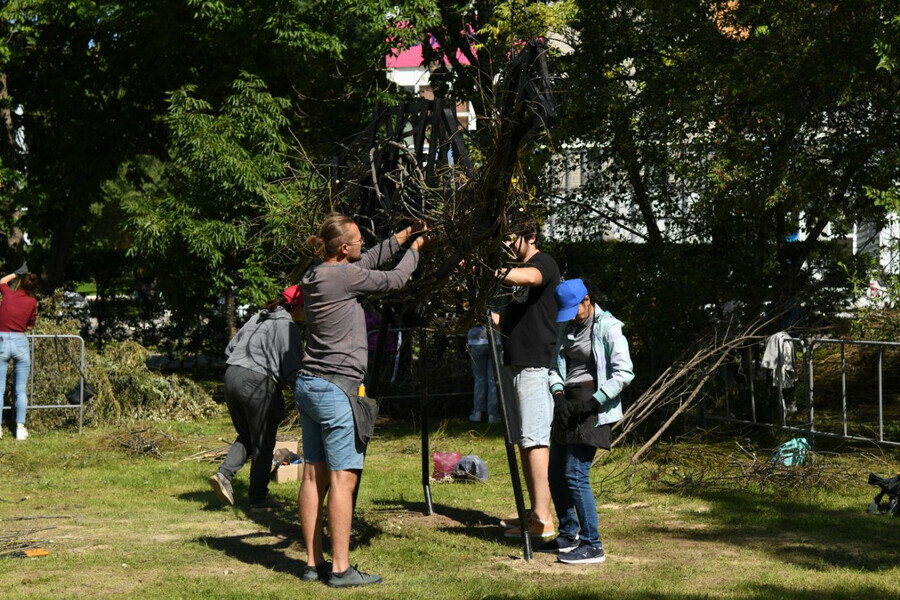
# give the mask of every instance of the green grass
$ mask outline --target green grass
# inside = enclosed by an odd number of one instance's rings
[[[607,563],[590,567],[568,567],[543,554],[525,563],[519,546],[502,538],[498,519],[514,512],[508,468],[499,428],[451,421],[434,427],[431,449],[480,454],[488,463],[492,476],[487,484],[436,483],[431,486],[436,514],[425,517],[420,475],[419,435],[408,423],[380,426],[369,452],[359,500],[351,560],[365,570],[382,574],[386,583],[350,594],[376,598],[667,598],[824,598],[897,597],[900,591],[900,550],[896,543],[899,521],[864,514],[874,490],[863,483],[835,493],[816,489],[808,493],[713,491],[677,494],[651,489],[637,477],[630,489],[623,480],[610,481],[609,473],[620,472],[625,453],[593,471]],[[272,493],[288,505],[282,512],[262,517],[246,513],[247,468],[239,472],[235,485],[238,507],[220,508],[205,481],[216,466],[182,459],[233,435],[225,415],[211,422],[153,425],[165,452],[164,459],[131,456],[117,449],[113,439],[127,430],[107,428],[74,432],[35,432],[26,443],[16,442],[7,430],[0,444],[0,535],[49,527],[32,535],[43,541],[51,556],[32,559],[0,558],[0,587],[5,598],[77,597],[198,598],[347,598],[347,592],[298,581],[305,557],[295,508],[297,483],[272,484]],[[849,468],[865,470],[864,457],[843,456]],[[283,432],[282,439],[297,438],[297,430]]]

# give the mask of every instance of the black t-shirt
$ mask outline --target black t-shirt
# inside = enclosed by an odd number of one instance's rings
[[[560,282],[560,271],[554,259],[545,253],[538,252],[522,266],[537,268],[542,274],[542,284],[538,286],[515,286],[513,293],[513,298],[502,315],[501,322],[501,331],[503,336],[504,364],[527,367],[550,367],[555,356],[558,328],[556,318],[558,310],[554,292],[556,287]]]

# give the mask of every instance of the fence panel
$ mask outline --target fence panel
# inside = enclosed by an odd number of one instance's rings
[[[790,386],[775,379],[772,372],[762,368],[760,363],[766,343],[766,338],[761,338],[741,349],[722,366],[711,380],[698,407],[698,417],[702,423],[706,420],[770,427],[805,434],[813,441],[815,436],[900,446],[900,423],[886,423],[886,414],[896,414],[900,398],[900,376],[896,367],[900,367],[900,343],[816,338],[803,339],[791,338],[796,378],[794,385]],[[782,362],[786,358],[779,347],[778,361]]]
[[[28,390],[28,411],[50,409],[78,411],[78,422],[79,434],[82,430],[84,411],[84,380],[82,376],[85,366],[85,346],[83,338],[77,335],[68,335],[28,334],[31,362]],[[78,386],[79,404],[71,404],[66,401],[65,393]],[[4,410],[15,410],[15,393],[9,401],[4,402]],[[7,397],[12,387],[7,384]]]

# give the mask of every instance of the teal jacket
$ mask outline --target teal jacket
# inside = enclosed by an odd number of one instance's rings
[[[634,378],[633,366],[629,352],[629,345],[622,331],[623,323],[595,304],[594,309],[592,337],[592,350],[597,369],[596,379],[599,389],[592,395],[601,405],[597,426],[612,423],[621,420],[623,413],[619,394]],[[566,375],[566,361],[565,352],[574,342],[574,327],[571,321],[560,323],[556,362],[550,367],[549,378],[551,392],[563,390]]]

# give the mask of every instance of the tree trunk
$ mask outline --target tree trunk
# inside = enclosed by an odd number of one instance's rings
[[[7,73],[0,73],[0,130],[2,130],[2,138],[0,138],[0,160],[8,166],[11,165],[16,153],[15,130],[12,117],[12,109],[7,104],[9,97],[8,90]]]
[[[46,291],[51,291],[61,286],[65,279],[67,262],[73,246],[78,226],[78,222],[71,210],[67,210],[65,217],[52,233],[50,249],[47,263],[45,267],[45,278],[44,287]],[[71,202],[66,203],[71,207]]]
[[[8,91],[7,73],[0,73],[0,130],[2,134],[0,138],[0,165],[9,168],[15,165],[17,155],[15,129],[12,117],[12,110],[7,105],[9,96]],[[15,225],[11,225],[10,231],[6,232],[5,262],[17,269],[22,260],[24,237],[22,230]],[[15,205],[14,199],[17,190],[7,182],[0,180],[0,197],[5,197],[3,204],[3,209],[9,222],[15,223],[22,214],[21,209]]]
[[[229,341],[237,332],[235,320],[235,312],[236,308],[235,303],[235,295],[231,287],[227,287],[225,293],[225,309],[226,331]]]

